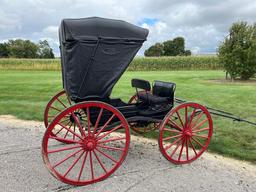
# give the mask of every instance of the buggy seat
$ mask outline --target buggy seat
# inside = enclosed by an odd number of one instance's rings
[[[173,103],[174,94],[176,86],[175,83],[159,81],[154,81],[153,87],[153,91],[151,93],[151,87],[149,82],[145,80],[136,79],[132,79],[132,87],[135,87],[136,89],[138,100],[152,104],[171,103],[169,102]],[[138,89],[142,90],[143,91],[138,91]]]

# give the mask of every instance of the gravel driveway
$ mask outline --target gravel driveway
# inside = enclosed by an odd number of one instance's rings
[[[191,164],[179,166],[176,166],[168,162],[159,152],[157,142],[153,140],[149,140],[141,137],[133,136],[132,137],[129,153],[125,161],[119,169],[109,178],[101,182],[92,185],[80,187],[70,186],[60,182],[51,176],[45,167],[41,158],[41,142],[44,130],[43,123],[39,122],[19,120],[11,116],[0,116],[0,129],[1,133],[0,140],[0,157],[1,161],[0,166],[0,191],[10,192],[11,191],[59,191],[99,191],[103,192],[108,191],[115,192],[119,191],[126,192],[145,192],[167,192],[207,191],[212,192],[216,191],[231,192],[249,191],[256,192],[256,166],[246,162],[235,160],[218,155],[206,153],[199,159]]]

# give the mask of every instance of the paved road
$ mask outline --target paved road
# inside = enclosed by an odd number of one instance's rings
[[[256,192],[256,166],[248,163],[226,158],[216,155],[206,153],[198,160],[189,165],[177,166],[171,164],[166,160],[162,156],[155,141],[151,141],[133,136],[132,141],[127,159],[119,169],[108,179],[93,185],[80,187],[73,187],[60,182],[51,176],[45,168],[41,158],[40,147],[44,128],[41,122],[31,122],[18,120],[10,116],[0,116],[0,129],[1,133],[0,140],[0,191],[6,192],[17,191],[23,192],[32,191],[53,191],[57,192],[64,191],[87,191],[94,192],[98,191],[103,192],[107,191],[116,192],[118,191],[123,192],[156,192],[171,192],[204,191],[202,192],[227,191],[234,192],[247,191]]]

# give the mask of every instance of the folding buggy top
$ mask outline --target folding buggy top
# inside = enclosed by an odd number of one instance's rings
[[[177,164],[190,163],[199,157],[208,147],[212,134],[213,129],[211,116],[206,107],[196,103],[182,103],[174,108],[174,101],[175,83],[159,81],[154,81],[152,86],[147,80],[131,79],[131,85],[137,91],[127,104],[119,98],[111,98],[111,90],[127,68],[147,37],[148,30],[123,21],[93,17],[81,19],[64,19],[61,24],[59,32],[61,53],[62,77],[64,90],[54,96],[47,105],[45,110],[44,119],[46,130],[42,144],[42,154],[44,162],[52,175],[63,182],[73,185],[86,185],[100,181],[108,177],[121,165],[127,154],[130,140],[130,128],[137,133],[142,134],[149,131],[159,130],[159,148],[164,157],[171,162]]]

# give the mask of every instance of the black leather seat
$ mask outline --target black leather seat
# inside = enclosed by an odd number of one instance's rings
[[[153,104],[163,103],[170,102],[168,103],[172,102],[173,104],[174,93],[176,86],[174,83],[159,81],[154,81],[153,89],[153,93],[149,92],[151,91],[151,87],[149,82],[145,80],[136,79],[132,79],[132,87],[135,87],[137,92],[138,98],[139,100]],[[136,89],[140,89],[144,91],[139,91]]]
[[[147,92],[149,93],[143,92],[138,92],[139,99],[146,102],[148,101],[148,102],[153,104],[162,103],[168,102],[168,98],[166,97],[162,97],[151,94],[153,93]]]

